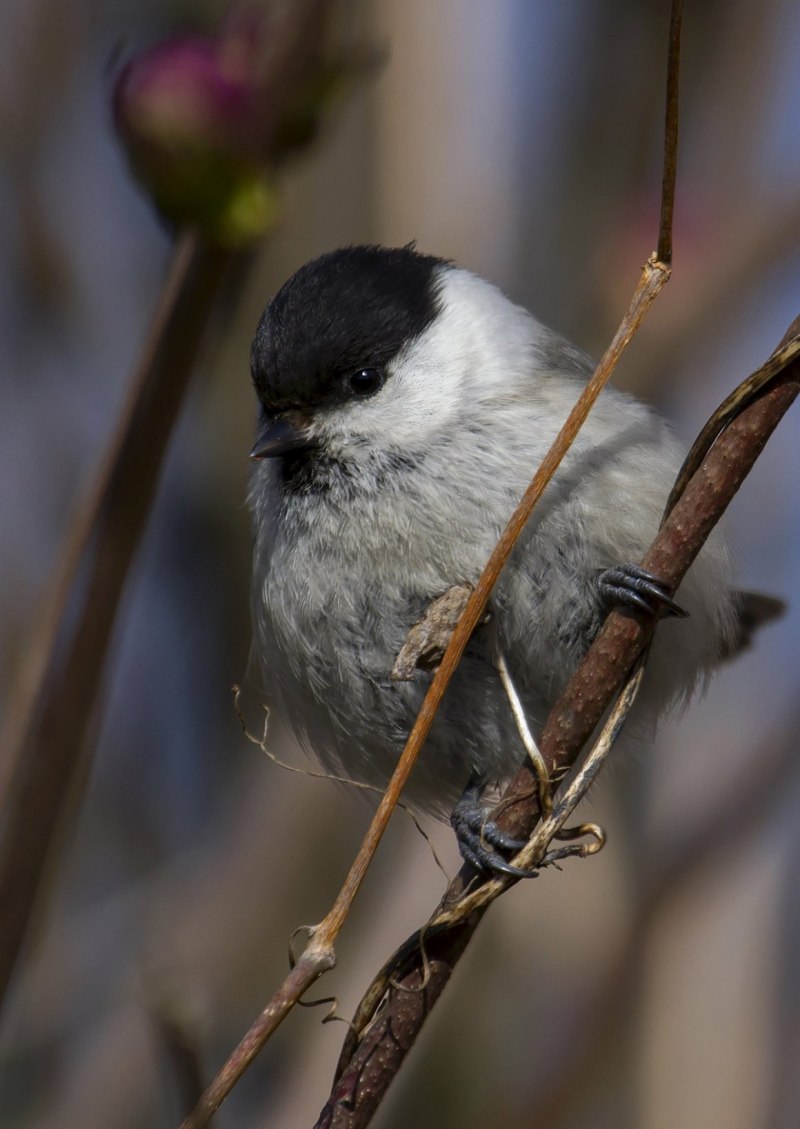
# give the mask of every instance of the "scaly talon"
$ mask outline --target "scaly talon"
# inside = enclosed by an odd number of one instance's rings
[[[450,821],[454,831],[462,857],[479,872],[490,873],[502,873],[518,878],[536,877],[537,870],[528,871],[514,866],[503,858],[499,851],[515,853],[525,847],[526,841],[517,839],[502,831],[494,821],[488,819],[489,810],[479,802],[485,781],[480,776],[473,776],[453,810]]]
[[[606,602],[619,605],[643,612],[655,618],[662,611],[668,615],[684,618],[690,614],[673,600],[671,587],[643,568],[630,564],[624,564],[609,569],[603,570],[598,577],[598,584],[601,595]]]

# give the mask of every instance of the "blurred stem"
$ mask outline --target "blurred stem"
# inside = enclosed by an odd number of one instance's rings
[[[8,781],[0,821],[0,1001],[4,996],[41,887],[46,863],[81,775],[82,756],[94,714],[120,597],[150,512],[165,452],[216,300],[235,257],[233,252],[204,244],[191,233],[179,240],[170,272],[117,429],[85,504],[74,519],[45,616],[44,629],[34,641],[30,672],[7,732]]]
[[[673,0],[671,7],[668,55],[665,118],[665,133],[661,204],[657,251],[658,259],[671,267],[673,242],[673,222],[677,167],[680,78],[680,59],[683,0]]]

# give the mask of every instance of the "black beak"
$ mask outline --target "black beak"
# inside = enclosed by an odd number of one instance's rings
[[[313,440],[285,418],[262,419],[257,439],[250,453],[250,458],[257,460],[284,455],[289,452],[308,448],[313,445]]]

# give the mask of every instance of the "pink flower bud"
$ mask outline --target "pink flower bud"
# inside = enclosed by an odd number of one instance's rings
[[[265,184],[261,148],[262,102],[257,50],[247,50],[240,34],[236,39],[185,35],[171,38],[148,49],[127,63],[117,75],[113,95],[114,120],[135,174],[151,194],[159,210],[171,221],[196,225],[213,238],[237,242],[262,230],[271,212],[272,197]]]

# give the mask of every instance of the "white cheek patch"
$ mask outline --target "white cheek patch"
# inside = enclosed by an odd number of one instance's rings
[[[330,446],[341,450],[371,442],[408,449],[447,429],[449,424],[463,414],[464,404],[505,392],[523,376],[528,377],[534,369],[534,343],[540,326],[527,312],[511,303],[497,288],[474,275],[456,268],[440,268],[440,313],[425,332],[407,344],[388,365],[386,383],[375,395],[329,410],[316,421],[319,434]]]

